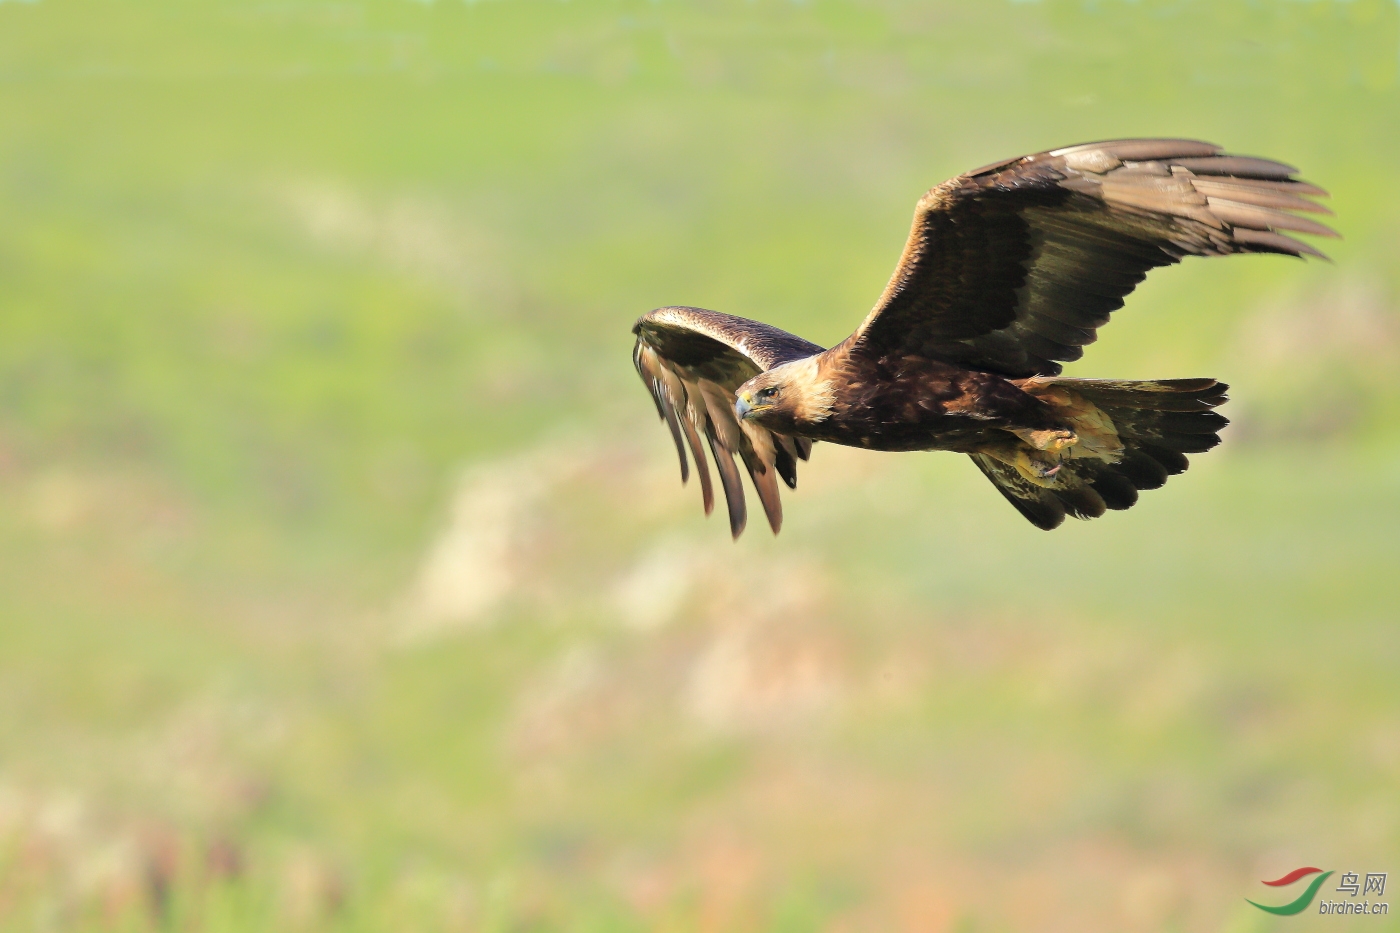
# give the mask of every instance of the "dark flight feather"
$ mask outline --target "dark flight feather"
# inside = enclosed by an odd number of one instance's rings
[[[1107,317],[1151,268],[1175,263],[1185,256],[1257,252],[1320,255],[1316,250],[1277,231],[1286,230],[1334,237],[1331,229],[1287,211],[1323,211],[1306,197],[1326,194],[1320,188],[1290,179],[1295,169],[1269,160],[1224,155],[1212,144],[1181,140],[1130,140],[1081,145],[1000,163],[935,186],[920,200],[905,251],[880,301],[851,339],[852,351],[877,356],[899,350],[1015,377],[1060,373],[1060,363],[1077,359]]]
[[[687,399],[686,406],[681,410],[682,414],[679,420],[695,462],[696,470],[701,486],[704,511],[707,516],[713,511],[714,502],[713,490],[708,461],[701,447],[700,437],[696,425],[705,423],[700,409],[695,407],[691,399],[691,393],[688,388],[684,389]]]
[[[635,322],[634,361],[674,439],[681,466],[683,483],[688,477],[685,445],[689,445],[701,484],[706,515],[714,508],[709,467],[698,440],[703,434],[717,466],[728,509],[731,532],[737,539],[747,523],[747,509],[735,457],[743,463],[775,534],[782,525],[782,508],[776,479],[780,476],[791,489],[796,487],[796,459],[806,460],[811,450],[811,440],[790,438],[750,424],[740,425],[734,412],[735,390],[752,376],[783,363],[820,353],[824,348],[769,325],[698,308],[670,307],[655,310]]]

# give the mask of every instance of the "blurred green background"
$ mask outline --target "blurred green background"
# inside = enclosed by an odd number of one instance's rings
[[[36,0],[0,2],[0,928],[13,930],[950,931],[1400,930],[1400,902],[1390,918],[1270,917],[1244,903],[1292,897],[1258,883],[1301,865],[1400,876],[1400,7],[1389,0],[606,2]],[[1189,136],[1292,163],[1335,196],[1335,265],[1252,256],[1155,272],[1071,374],[1135,378],[1213,375],[1233,383],[1226,443],[1129,512],[1043,534],[1028,526],[962,457],[816,449],[776,541],[757,521],[737,545],[677,479],[669,441],[629,363],[631,321],[652,306],[684,302],[762,319],[829,345],[848,333],[884,287],[922,191],[959,171],[1019,153],[1132,134]]]

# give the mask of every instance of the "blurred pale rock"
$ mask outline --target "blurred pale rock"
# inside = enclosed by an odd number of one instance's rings
[[[347,893],[343,876],[326,858],[310,848],[302,847],[296,849],[288,855],[281,872],[283,917],[290,927],[300,929],[319,926],[338,912],[344,903]]]
[[[1182,898],[1179,884],[1170,872],[1158,869],[1147,869],[1138,872],[1129,878],[1120,895],[1121,910],[1131,929],[1152,930],[1170,928],[1173,917],[1180,911]]]
[[[410,643],[449,631],[474,628],[486,624],[532,566],[529,552],[537,504],[558,484],[577,471],[587,456],[565,445],[561,448],[549,447],[471,468],[461,479],[453,499],[447,526],[430,547],[404,605],[403,639]]]
[[[727,731],[774,727],[805,720],[830,707],[843,692],[846,677],[840,646],[824,624],[827,620],[823,566],[814,561],[796,558],[767,560],[760,568],[746,570],[718,563],[725,570],[709,575],[696,590],[703,594],[699,611],[715,634],[697,655],[685,687],[683,706],[694,720],[706,728]]]
[[[614,603],[622,623],[635,631],[650,631],[664,626],[676,617],[693,588],[697,574],[704,571],[703,559],[694,548],[675,540],[665,540],[646,552],[619,580],[614,591]]]
[[[304,235],[322,249],[378,258],[391,268],[473,299],[473,307],[499,307],[510,299],[509,286],[501,272],[504,262],[492,247],[493,237],[462,217],[426,198],[400,195],[380,202],[332,180],[301,180],[272,187],[273,200],[280,203]]]
[[[811,717],[829,707],[837,699],[841,688],[841,673],[835,651],[819,640],[777,636],[755,629],[738,629],[723,633],[712,642],[697,660],[687,685],[686,708],[701,725],[720,730],[739,730],[777,726]]]
[[[523,754],[555,752],[575,740],[588,738],[606,713],[605,676],[604,662],[600,652],[591,645],[575,645],[569,649],[550,667],[526,686],[511,734],[513,747]]]
[[[90,478],[65,469],[56,469],[35,478],[30,495],[31,514],[36,524],[45,531],[52,533],[69,531],[84,523],[97,507],[101,492]]]

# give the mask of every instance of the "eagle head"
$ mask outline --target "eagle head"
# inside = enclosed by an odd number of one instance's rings
[[[782,433],[800,433],[802,426],[823,421],[830,416],[834,395],[831,381],[823,377],[817,356],[783,364],[757,375],[739,387],[736,393],[735,412],[739,418]]]

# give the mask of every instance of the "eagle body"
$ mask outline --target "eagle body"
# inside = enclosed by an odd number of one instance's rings
[[[941,450],[971,454],[1001,440],[1007,430],[1049,430],[1062,426],[1051,407],[1002,376],[915,355],[896,353],[873,359],[849,353],[844,344],[815,357],[816,392],[831,396],[827,406],[795,405],[795,409],[821,412],[815,421],[784,417],[781,411],[755,414],[753,419],[776,430],[836,444],[890,452]],[[800,380],[789,383],[794,393],[808,389]]]
[[[851,336],[829,349],[757,321],[684,305],[660,308],[637,320],[633,360],[675,442],[684,482],[693,456],[707,514],[715,503],[706,446],[719,474],[735,538],[744,530],[747,513],[738,462],[744,465],[775,534],[783,518],[776,480],[796,488],[796,461],[807,459],[815,440],[881,451],[945,450],[967,454],[1020,514],[1041,529],[1133,506],[1140,490],[1157,488],[1189,465],[1186,456],[1215,447],[1226,420],[1213,410],[1225,401],[1226,385],[1211,378],[1134,381],[1061,377],[1061,362],[1076,360],[1148,270],[1190,257],[1266,252],[1300,257],[1322,253],[1282,231],[1335,236],[1328,227],[1297,214],[1327,212],[1312,199],[1326,192],[1294,178],[1296,169],[1270,160],[1228,155],[1212,144],[1189,140],[1139,139],[1084,144],[998,162],[935,186],[920,199],[903,255],[875,307]]]

